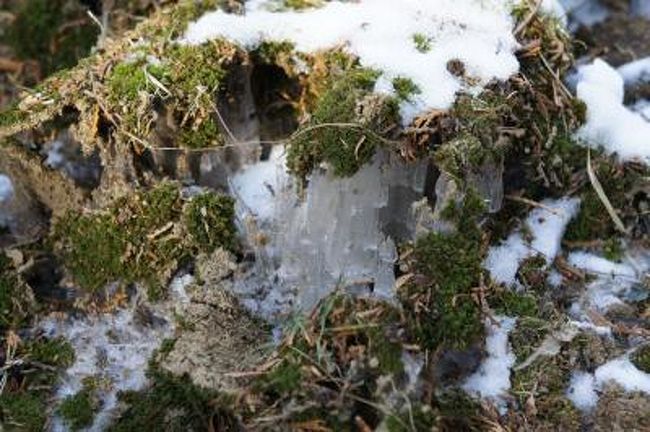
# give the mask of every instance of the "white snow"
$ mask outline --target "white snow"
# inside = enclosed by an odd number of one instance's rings
[[[503,398],[510,388],[510,373],[516,359],[508,343],[509,332],[513,330],[516,320],[515,318],[495,316],[497,323],[485,322],[488,333],[486,340],[486,346],[487,356],[474,374],[468,377],[462,387],[468,393],[484,398],[493,400],[501,410],[505,410],[505,402]]]
[[[515,276],[520,263],[527,258],[539,254],[546,258],[547,263],[551,263],[560,250],[561,241],[568,223],[577,212],[579,208],[579,200],[574,198],[564,198],[557,200],[547,200],[542,203],[546,208],[535,208],[528,216],[525,223],[530,230],[533,240],[529,245],[520,230],[510,235],[506,241],[502,244],[491,248],[483,266],[491,273],[493,279],[498,282],[510,285],[515,283]]]
[[[311,53],[320,50],[342,46],[359,57],[362,65],[382,71],[385,77],[380,82],[381,87],[392,92],[387,83],[398,77],[409,77],[422,91],[411,102],[402,104],[403,121],[407,124],[416,115],[430,108],[446,109],[454,102],[456,93],[465,86],[446,69],[448,60],[459,59],[465,64],[468,75],[479,80],[478,85],[466,89],[475,91],[492,79],[506,79],[518,71],[518,63],[513,53],[518,45],[512,34],[512,22],[509,3],[501,0],[401,0],[397,8],[394,0],[363,0],[358,2],[331,1],[319,8],[300,11],[270,11],[266,1],[246,2],[246,15],[237,15],[219,11],[209,13],[189,25],[181,43],[198,44],[219,37],[224,37],[251,49],[264,40],[285,40],[293,42],[299,51]],[[413,38],[417,33],[431,40],[431,49],[424,53],[417,50]]]
[[[572,265],[596,276],[596,280],[590,283],[581,301],[581,305],[576,304],[572,311],[575,317],[589,321],[588,317],[582,316],[584,307],[589,309],[594,308],[601,312],[605,312],[613,305],[622,304],[625,296],[635,285],[640,283],[644,277],[643,273],[648,270],[650,263],[647,254],[640,252],[634,257],[627,257],[619,264],[588,252],[578,251],[568,255],[568,262]]]
[[[597,368],[595,372],[595,378],[598,385],[602,387],[606,382],[612,381],[620,385],[624,390],[629,392],[638,391],[650,394],[650,374],[644,372],[635,367],[628,357],[624,356],[610,361]]]
[[[577,133],[578,138],[584,140],[587,145],[594,147],[601,146],[610,153],[616,153],[622,160],[640,160],[646,163],[650,162],[650,124],[642,116],[623,105],[624,89],[624,80],[622,75],[601,59],[597,59],[590,65],[581,67],[578,72],[577,96],[587,104],[587,122]],[[626,72],[631,76],[633,72]]]
[[[625,84],[630,85],[642,81],[650,81],[650,57],[646,57],[620,66],[617,70],[624,80]]]
[[[629,392],[642,392],[650,395],[650,374],[644,372],[638,369],[630,360],[628,354],[609,361],[598,367],[593,374],[581,371],[577,371],[573,373],[567,392],[567,396],[579,410],[588,411],[592,409],[597,405],[599,397],[598,392],[603,390],[607,384],[612,382],[621,386],[624,391]]]
[[[75,362],[65,373],[56,392],[55,399],[60,400],[81,390],[83,386],[82,380],[87,377],[96,377],[107,380],[111,384],[101,393],[102,407],[89,431],[101,431],[106,429],[117,406],[117,391],[138,390],[144,387],[148,382],[145,374],[150,356],[165,337],[170,336],[171,328],[165,319],[151,326],[144,326],[137,321],[137,313],[132,310],[121,310],[116,313],[62,321],[55,318],[48,318],[40,325],[50,337],[63,336],[70,341],[75,350]],[[52,431],[64,431],[68,429],[59,418],[53,418]]]
[[[10,200],[14,195],[14,189],[13,184],[11,180],[8,176],[4,174],[0,174],[0,204],[4,203]]]
[[[560,0],[543,0],[540,6],[540,10],[545,13],[559,19],[562,24],[566,26],[567,24],[567,14],[565,9]]]
[[[588,411],[596,406],[599,398],[596,389],[596,380],[593,374],[581,371],[577,371],[572,374],[567,392],[567,396],[577,408],[584,411]]]

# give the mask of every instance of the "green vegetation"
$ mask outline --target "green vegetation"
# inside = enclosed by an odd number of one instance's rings
[[[392,82],[393,87],[397,95],[398,99],[407,101],[411,100],[413,96],[421,93],[420,89],[410,78],[400,77],[395,77]]]
[[[371,159],[376,149],[396,126],[399,118],[396,100],[372,94],[373,87],[378,75],[376,71],[358,68],[344,72],[341,76],[332,77],[326,90],[317,101],[310,121],[300,129],[291,139],[287,157],[287,165],[290,171],[302,179],[306,178],[313,168],[324,162],[330,164],[336,176],[350,176]]]
[[[631,359],[632,363],[639,369],[646,373],[650,373],[650,345],[646,345],[641,347],[632,354]]]
[[[36,60],[40,66],[42,75],[46,76],[58,70],[71,67],[77,63],[79,59],[89,54],[99,34],[99,29],[86,14],[84,8],[77,2],[66,0],[29,0],[22,2],[16,13],[15,18],[7,30],[4,38],[0,41],[12,47],[17,57],[23,60]]]
[[[112,432],[129,432],[137,430],[182,431],[193,430],[197,431],[208,430],[235,430],[236,421],[228,411],[218,407],[218,393],[196,387],[185,377],[176,377],[165,372],[152,365],[148,371],[148,375],[152,383],[150,388],[140,391],[134,391],[124,392],[119,395],[120,400],[128,407],[108,430]],[[224,429],[217,428],[219,424],[223,425]]]
[[[444,211],[447,218],[453,218],[458,224],[457,231],[447,234],[433,231],[417,241],[414,248],[415,270],[424,277],[425,283],[411,284],[400,296],[408,318],[413,337],[417,343],[428,349],[434,349],[442,345],[449,348],[464,349],[483,337],[484,329],[479,306],[473,297],[473,290],[478,287],[483,273],[482,262],[481,232],[477,226],[484,207],[479,197],[470,191],[459,208],[453,205]]]
[[[31,340],[23,344],[19,344],[15,354],[15,358],[25,360],[9,368],[8,380],[5,384],[4,391],[0,397],[0,423],[12,430],[35,432],[42,431],[47,419],[47,409],[50,396],[58,379],[59,372],[72,364],[74,360],[74,350],[66,340],[61,338],[51,339],[40,338]]]
[[[432,47],[432,42],[430,38],[425,35],[421,33],[414,33],[413,36],[413,41],[415,45],[416,49],[422,53],[426,53],[430,51]]]
[[[199,252],[208,252],[220,246],[230,249],[235,248],[235,230],[232,219],[234,214],[232,199],[207,193],[200,195],[195,202],[183,202],[177,184],[164,183],[151,190],[137,193],[119,200],[106,212],[93,214],[70,214],[58,221],[53,228],[52,238],[55,248],[60,254],[67,269],[81,288],[94,293],[113,281],[128,284],[137,282],[142,283],[148,288],[149,295],[154,299],[163,295],[163,288],[179,264]]]
[[[83,387],[80,391],[73,395],[66,397],[59,407],[58,411],[65,423],[69,426],[71,430],[76,431],[83,429],[92,425],[94,418],[100,407],[97,395],[97,382],[91,377],[84,380]]]
[[[233,250],[236,246],[236,233],[233,228],[234,212],[234,200],[228,196],[209,193],[204,193],[193,198],[185,210],[186,218],[186,226],[193,240],[202,252],[209,253],[213,252],[217,247],[222,247],[229,250]]]

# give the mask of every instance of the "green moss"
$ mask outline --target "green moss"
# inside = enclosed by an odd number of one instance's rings
[[[624,251],[623,246],[621,242],[618,238],[613,237],[606,240],[603,246],[603,256],[610,261],[619,262],[621,261],[624,255]]]
[[[426,53],[430,51],[432,47],[432,42],[430,38],[425,35],[421,33],[414,33],[413,36],[413,41],[417,50],[422,53]]]
[[[393,341],[387,336],[383,328],[370,330],[368,333],[370,355],[374,357],[378,360],[380,371],[384,374],[399,376],[404,370],[404,366],[402,360],[402,355],[403,351],[401,343]]]
[[[434,156],[435,163],[439,168],[452,176],[462,182],[466,178],[466,174],[478,167],[493,154],[477,137],[471,134],[462,134],[451,141],[446,142],[436,149]]]
[[[645,345],[634,352],[631,357],[632,362],[637,368],[646,373],[650,373],[650,345]]]
[[[295,46],[292,42],[286,41],[263,41],[255,50],[251,52],[251,56],[255,59],[255,63],[270,64],[278,64],[281,58],[291,55],[295,53]]]
[[[550,330],[551,324],[547,321],[534,316],[524,316],[517,320],[516,326],[510,334],[509,339],[514,353],[518,363],[522,362],[528,358],[541,343]]]
[[[13,126],[22,122],[29,118],[29,113],[23,111],[19,108],[17,103],[14,103],[3,110],[0,114],[0,128],[9,127]]]
[[[228,196],[209,193],[204,193],[194,198],[188,205],[185,212],[186,224],[193,241],[201,251],[208,253],[212,252],[218,247],[222,247],[228,250],[233,250],[236,245],[236,229],[233,222],[234,218],[234,200]]]
[[[478,227],[479,210],[485,208],[476,194],[468,193],[461,209],[446,213],[458,217],[458,230],[450,234],[432,232],[417,241],[414,249],[417,271],[424,276],[427,281],[424,285],[412,285],[402,296],[402,303],[406,311],[412,332],[417,342],[426,348],[435,348],[441,345],[462,349],[476,341],[485,333],[479,308],[472,295],[472,290],[478,286],[482,273],[481,233]],[[413,307],[421,301],[426,303],[420,306],[423,311]]]
[[[196,149],[210,147],[216,147],[224,144],[224,138],[215,120],[211,116],[198,124],[187,127],[180,131],[178,138],[178,146],[185,148]]]
[[[39,432],[43,431],[47,415],[46,405],[42,397],[38,395],[26,392],[14,393],[8,393],[5,391],[0,397],[0,419],[4,425],[9,431],[13,430],[20,431]]]
[[[75,394],[65,398],[58,409],[59,414],[72,431],[77,431],[89,427],[93,423],[95,416],[100,409],[100,405],[97,396],[97,391],[94,380],[86,380],[81,390]]]
[[[170,276],[179,264],[200,251],[212,250],[218,246],[234,248],[233,203],[229,198],[208,194],[200,195],[195,202],[183,203],[177,184],[164,183],[148,191],[136,193],[118,200],[113,206],[103,213],[89,214],[72,213],[57,221],[53,228],[52,239],[67,269],[82,289],[94,292],[113,282],[128,284],[138,282],[145,285],[152,299],[159,298]],[[183,235],[186,230],[190,236]]]
[[[137,60],[135,61],[127,61],[117,64],[113,69],[107,80],[108,87],[110,92],[109,96],[113,102],[118,103],[127,104],[133,102],[139,102],[139,96],[140,92],[149,92],[157,89],[154,83],[147,77],[146,72],[160,81],[166,81],[167,71],[165,68],[159,65],[147,65],[144,60]]]
[[[332,79],[327,89],[317,102],[310,121],[292,137],[287,156],[287,164],[290,171],[304,180],[314,167],[323,162],[328,162],[336,176],[350,176],[371,159],[377,147],[382,143],[381,138],[390,129],[398,123],[398,107],[394,100],[372,95],[372,90],[378,75],[376,71],[365,69],[354,69]]]
[[[322,5],[322,0],[282,0],[283,7],[287,9],[291,9],[298,10],[313,8]]]
[[[138,392],[132,391],[120,393],[119,398],[127,408],[108,430],[114,432],[144,430],[169,431],[208,430],[214,421],[227,427],[223,430],[235,430],[236,422],[227,410],[220,408],[218,393],[192,385],[188,377],[177,377],[153,367],[149,370],[148,375],[152,383],[151,387]]]
[[[266,374],[258,384],[259,388],[267,392],[271,392],[275,394],[279,397],[287,396],[301,387],[303,376],[300,363],[295,360],[292,356],[287,356],[285,359],[272,369],[270,373]]]
[[[411,79],[403,77],[395,77],[392,82],[393,87],[397,95],[398,99],[405,101],[411,100],[413,96],[421,93],[421,90]]]
[[[212,41],[197,46],[185,45],[175,45],[165,59],[170,65],[171,85],[177,96],[193,100],[194,95],[201,89],[211,97],[219,87],[226,73],[222,67],[223,52],[221,44],[217,41]]]
[[[76,2],[67,0],[28,0],[20,3],[20,7],[15,12],[15,18],[7,30],[6,37],[1,41],[12,47],[17,57],[24,60],[35,60],[39,62],[43,75],[46,76],[57,70],[70,67],[76,64],[79,59],[89,54],[99,34],[99,30],[86,14],[85,9]]]
[[[75,350],[67,339],[60,337],[55,338],[34,340],[27,343],[26,348],[29,360],[63,369],[70,367],[73,363],[75,359]]]
[[[515,292],[508,289],[497,291],[499,292],[489,297],[489,305],[496,313],[500,315],[515,316],[519,317],[524,316],[536,316],[538,311],[538,301],[537,297],[531,294]]]

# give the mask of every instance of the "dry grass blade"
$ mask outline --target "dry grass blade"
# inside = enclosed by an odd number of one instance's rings
[[[590,150],[588,150],[587,157],[587,172],[590,182],[598,197],[600,199],[614,223],[617,229],[627,236],[629,232],[616,212],[607,196],[592,167]]]

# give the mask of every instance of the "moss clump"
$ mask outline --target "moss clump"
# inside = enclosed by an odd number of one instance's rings
[[[24,360],[12,366],[7,371],[4,391],[0,397],[0,423],[10,430],[30,431],[39,432],[43,430],[47,417],[47,409],[52,390],[57,382],[60,371],[70,366],[74,360],[74,351],[70,344],[63,338],[48,339],[38,338],[19,344],[15,353],[15,358]]]
[[[195,94],[202,89],[212,98],[219,87],[226,74],[222,66],[225,44],[218,41],[211,41],[198,46],[176,45],[166,57],[165,61],[169,62],[171,86],[177,97],[186,98],[192,101]]]
[[[81,390],[75,394],[65,398],[59,407],[58,411],[64,421],[73,431],[77,431],[92,425],[94,418],[100,407],[99,401],[97,397],[97,391],[96,384],[92,378],[84,380],[83,386]]]
[[[412,334],[418,344],[430,349],[443,345],[450,348],[465,348],[480,339],[484,332],[479,306],[473,297],[473,289],[479,286],[482,273],[482,258],[481,233],[478,227],[478,219],[484,206],[476,194],[469,192],[461,207],[451,206],[444,212],[447,217],[457,220],[458,230],[450,234],[432,232],[417,241],[414,248],[415,271],[423,276],[423,282],[409,286],[400,296],[410,322]]]
[[[637,350],[632,354],[631,359],[632,363],[639,369],[646,373],[650,373],[650,345],[645,345]]]
[[[123,392],[119,396],[120,401],[128,407],[108,430],[112,432],[143,430],[173,431],[202,430],[237,430],[237,423],[233,416],[226,410],[219,407],[218,401],[219,395],[213,391],[200,388],[192,384],[187,377],[177,377],[162,371],[153,365],[148,371],[148,375],[152,383],[151,387],[140,391]]]
[[[155,299],[161,296],[163,287],[179,264],[200,251],[207,251],[220,246],[231,249],[235,246],[235,231],[232,219],[234,214],[233,201],[228,198],[211,194],[199,195],[197,203],[183,201],[178,186],[171,183],[164,183],[148,191],[136,193],[118,200],[112,207],[101,213],[93,214],[69,214],[58,221],[53,228],[52,238],[55,250],[59,252],[66,268],[81,288],[94,293],[113,281],[128,284],[139,282],[148,288],[150,296]]]
[[[403,77],[395,77],[392,82],[393,87],[397,95],[398,99],[405,101],[409,101],[416,95],[420,94],[421,90],[411,79]]]
[[[26,392],[17,393],[5,393],[0,398],[0,419],[5,426],[12,430],[35,432],[42,432],[47,418],[46,404],[41,396]]]
[[[413,36],[413,41],[415,46],[418,51],[422,53],[426,53],[430,51],[432,47],[432,40],[424,34],[420,33],[414,33]]]
[[[318,100],[310,120],[292,137],[287,156],[287,164],[290,171],[304,180],[314,167],[323,162],[328,163],[336,176],[350,176],[371,159],[384,137],[395,128],[399,118],[397,105],[394,99],[373,95],[372,90],[379,73],[374,70],[357,68],[346,72],[341,76],[331,77],[328,87]]]
[[[15,18],[12,23],[7,29],[6,34],[0,41],[12,47],[17,57],[23,60],[38,60],[43,76],[49,75],[57,70],[67,68],[76,64],[79,59],[89,54],[99,34],[99,30],[86,14],[85,8],[81,7],[78,2],[66,0],[30,0],[22,2],[15,12]]]
[[[186,208],[186,224],[189,232],[195,244],[200,248],[202,252],[211,253],[218,247],[223,247],[229,250],[234,250],[236,243],[236,231],[233,223],[234,217],[234,200],[228,196],[209,193],[205,193],[193,198]]]
[[[538,309],[538,300],[535,295],[527,293],[519,293],[506,289],[498,291],[488,299],[491,308],[500,315],[515,316],[519,317],[524,316],[528,316],[532,317],[537,315]]]
[[[75,359],[75,353],[74,349],[67,339],[60,337],[54,338],[31,341],[27,344],[26,349],[29,360],[64,369],[70,367],[73,363]]]
[[[141,92],[147,92],[155,90],[158,87],[146,76],[149,74],[156,79],[166,81],[165,77],[167,73],[166,69],[159,65],[146,64],[145,60],[137,60],[135,61],[127,61],[117,64],[113,69],[107,80],[108,87],[110,92],[110,97],[113,102],[128,105],[132,102],[139,101],[139,96]]]
[[[0,112],[0,128],[10,127],[14,125],[18,124],[24,121],[29,117],[29,113],[21,110],[16,103],[9,106]]]
[[[224,144],[224,138],[216,122],[211,116],[199,122],[197,122],[181,130],[178,139],[178,145],[184,148],[197,149],[209,147],[216,147]]]
[[[355,416],[361,418],[371,427],[376,427],[385,415],[373,407],[383,404],[382,398],[402,385],[404,379],[402,327],[401,316],[398,310],[389,304],[375,300],[357,298],[337,292],[322,300],[307,319],[299,315],[285,331],[283,340],[272,357],[278,360],[267,372],[253,383],[257,403],[245,417],[255,422],[259,412],[280,414],[289,403],[296,408],[269,427],[276,430],[288,430],[301,422],[307,422],[335,430],[355,430]],[[359,400],[372,401],[367,404],[358,404]],[[386,382],[393,383],[384,388]]]

